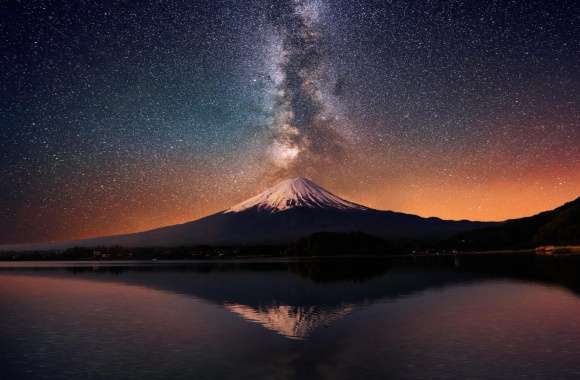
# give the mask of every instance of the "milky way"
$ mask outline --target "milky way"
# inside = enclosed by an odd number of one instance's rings
[[[446,218],[496,220],[527,215],[557,206],[580,195],[580,2],[573,0],[550,1],[530,0],[456,1],[294,0],[186,0],[126,2],[109,0],[96,2],[2,1],[0,9],[0,243],[33,242],[131,232],[187,221],[230,207],[286,176],[304,175],[344,198],[373,207]]]
[[[325,92],[325,85],[332,80],[329,70],[331,63],[324,46],[331,41],[325,39],[320,28],[320,3],[304,1],[295,1],[272,12],[269,19],[274,27],[277,42],[273,46],[272,62],[273,70],[272,79],[274,83],[272,97],[272,127],[273,140],[268,149],[270,160],[277,170],[272,171],[272,176],[282,178],[297,175],[311,176],[322,172],[330,166],[336,166],[345,158],[346,140],[340,135],[337,115],[333,114],[329,106],[329,94]]]

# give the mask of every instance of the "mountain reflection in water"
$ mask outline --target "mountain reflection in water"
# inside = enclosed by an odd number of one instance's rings
[[[132,263],[128,265],[99,263],[61,268],[48,266],[28,269],[36,275],[63,276],[79,276],[87,280],[125,283],[194,297],[218,305],[248,321],[256,323],[269,330],[291,339],[305,339],[318,330],[370,304],[402,297],[431,288],[466,282],[475,280],[473,275],[453,272],[447,269],[428,268],[424,269],[392,267],[391,262],[384,260],[346,260],[300,261],[251,263],[237,262],[170,264],[157,265]],[[486,277],[476,276],[480,281]]]
[[[524,258],[516,265],[485,265],[476,258],[446,266],[392,265],[389,260],[339,259],[255,262],[233,261],[182,263],[136,262],[0,263],[0,378],[23,380],[89,378],[114,380],[139,379],[256,379],[260,378],[311,379],[463,379],[467,378],[490,379],[519,378],[544,379],[576,379],[580,374],[580,318],[580,298],[569,289],[577,290],[574,259],[550,260]]]

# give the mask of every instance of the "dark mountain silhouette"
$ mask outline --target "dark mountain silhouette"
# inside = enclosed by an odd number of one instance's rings
[[[114,246],[140,247],[157,246],[167,247],[204,245],[288,244],[318,232],[337,232],[341,233],[360,232],[384,239],[411,239],[448,238],[457,233],[489,225],[489,223],[462,221],[450,221],[437,218],[425,218],[414,215],[390,211],[382,211],[373,209],[344,200],[304,178],[296,178],[283,181],[260,194],[225,211],[187,223],[139,233],[57,243],[11,247],[7,249],[60,249],[75,246],[91,247],[96,246]]]
[[[521,248],[533,248],[546,245],[580,245],[580,198],[555,209],[529,217],[505,221],[496,225],[472,231],[461,233],[456,237],[452,239],[450,244],[464,249],[498,249]]]

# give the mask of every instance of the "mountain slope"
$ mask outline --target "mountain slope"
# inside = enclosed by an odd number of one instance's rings
[[[265,244],[288,243],[317,232],[363,232],[384,238],[433,238],[448,237],[462,231],[479,227],[484,224],[462,221],[446,221],[435,218],[426,219],[417,216],[387,211],[370,210],[344,210],[297,207],[276,213],[264,212],[254,208],[234,213],[229,212],[219,213],[188,223],[135,234],[106,238],[93,239],[85,242],[91,245],[161,246],[190,245],[206,244],[215,245],[250,244]]]
[[[580,198],[575,200],[553,210],[540,213],[534,216],[506,221],[497,225],[459,234],[451,243],[465,249],[485,249],[532,248],[543,245],[575,245],[580,244]]]
[[[436,218],[424,218],[413,215],[388,211],[375,210],[345,200],[325,190],[311,181],[301,178],[294,178],[280,183],[258,195],[225,211],[187,223],[139,233],[57,243],[29,246],[28,249],[59,249],[74,246],[107,246],[118,245],[131,247],[162,246],[221,245],[289,243],[317,232],[362,232],[384,238],[445,238],[462,231],[484,226],[489,224],[465,221],[447,221]]]

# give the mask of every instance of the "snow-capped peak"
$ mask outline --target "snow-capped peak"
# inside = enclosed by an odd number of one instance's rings
[[[366,207],[347,201],[327,191],[313,182],[304,178],[298,177],[285,180],[257,195],[243,202],[236,205],[225,211],[226,213],[243,211],[252,208],[265,211],[276,212],[298,207],[313,208],[331,208],[343,210],[363,210],[367,209]]]

